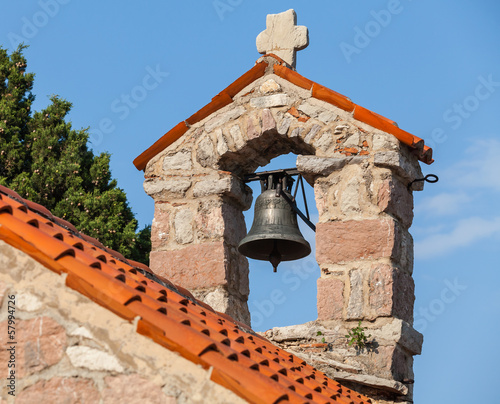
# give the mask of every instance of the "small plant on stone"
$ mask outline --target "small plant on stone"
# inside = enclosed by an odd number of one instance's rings
[[[323,335],[321,331],[317,331],[317,336],[319,336]],[[324,336],[321,340],[322,343],[325,343],[326,341]]]
[[[359,321],[358,326],[351,329],[345,337],[349,339],[348,344],[350,346],[355,345],[356,348],[361,350],[362,349],[366,347],[367,341],[370,336],[371,338],[371,335],[365,335],[365,328],[361,326],[361,321]]]

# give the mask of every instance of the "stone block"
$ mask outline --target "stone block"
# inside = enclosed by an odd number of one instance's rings
[[[217,145],[217,153],[221,156],[225,154],[225,153],[229,151],[229,148],[226,140],[223,134],[222,129],[218,129],[214,132],[216,133]]]
[[[136,374],[126,375],[110,376],[104,377],[105,387],[102,392],[103,404],[128,403],[172,404],[176,404],[176,397],[171,397],[164,394],[160,386],[148,380],[143,378]]]
[[[408,323],[400,319],[393,319],[391,322],[378,329],[370,330],[373,338],[380,342],[387,343],[387,341],[399,344],[413,355],[417,355],[421,354],[423,342],[423,335],[417,331]]]
[[[363,274],[361,270],[352,270],[349,277],[350,281],[350,288],[349,299],[347,308],[346,313],[346,319],[351,320],[359,320],[363,318],[364,310],[363,278]]]
[[[216,158],[215,147],[213,142],[209,136],[204,136],[196,146],[196,158],[198,163],[203,167],[213,167],[216,163],[217,159]]]
[[[341,279],[331,278],[319,278],[317,282],[317,300],[318,320],[342,319],[344,303],[344,283]]]
[[[175,236],[176,241],[180,244],[186,244],[192,242],[194,238],[193,225],[193,220],[194,214],[191,209],[185,208],[187,209],[182,209],[176,212],[174,220]]]
[[[187,150],[183,150],[173,154],[166,155],[163,159],[163,171],[178,170],[192,170],[192,160],[191,151]]]
[[[149,178],[144,181],[143,185],[145,192],[156,200],[160,200],[162,201],[174,199],[183,198],[185,194],[190,187],[192,183],[190,180],[184,179],[177,179],[161,180],[157,178]]]
[[[48,380],[41,380],[21,391],[16,398],[16,403],[21,404],[44,403],[84,404],[91,404],[99,402],[99,391],[93,380],[77,377],[54,377]]]
[[[285,136],[287,133],[293,120],[293,118],[291,115],[287,114],[286,114],[279,124],[278,128],[278,132],[280,135]]]
[[[360,175],[352,175],[345,186],[340,195],[340,208],[343,214],[349,216],[347,215],[359,214],[361,210],[360,205],[360,189],[363,184],[362,176],[360,172]]]
[[[67,341],[65,328],[51,318],[45,316],[35,318],[28,320],[16,320],[16,339],[17,343],[16,356],[16,376],[20,378],[39,372],[59,362],[63,356]],[[0,329],[5,330],[5,332],[0,333],[0,343],[2,347],[0,351],[0,359],[1,363],[8,363],[10,354],[6,347],[8,347],[7,320],[0,324]]]
[[[274,130],[276,129],[276,123],[272,114],[270,110],[266,108],[262,110],[261,120],[262,122],[262,133],[263,133],[267,131]]]
[[[120,363],[116,356],[104,351],[86,346],[72,346],[67,348],[66,353],[72,365],[76,367],[86,368],[90,370],[120,372],[118,373],[124,372],[124,369]]]
[[[248,309],[246,298],[240,298],[240,297],[228,292],[225,287],[218,287],[206,294],[202,300],[213,308],[214,310],[225,313],[229,315],[238,321],[240,321],[250,326],[251,322],[250,317],[250,313]]]
[[[319,176],[325,177],[336,171],[341,170],[346,165],[349,160],[349,157],[345,156],[332,157],[328,158],[312,156],[308,156],[298,155],[296,161],[297,169],[302,173],[309,183],[314,183],[314,179]]]
[[[164,204],[155,203],[155,207],[154,218],[152,224],[151,231],[151,235],[152,249],[154,250],[159,248],[163,246],[168,242],[170,233],[170,212],[163,207]]]
[[[352,220],[344,221],[321,223],[317,224],[316,237],[316,255],[318,263],[322,264],[348,262],[348,261],[381,258],[399,258],[400,240],[399,230],[392,219],[370,219],[357,221]]]
[[[281,86],[273,79],[269,79],[263,83],[260,87],[260,92],[263,94],[269,94],[280,91],[281,90]]]
[[[389,214],[400,220],[404,227],[408,228],[411,226],[413,218],[413,197],[411,193],[403,183],[396,179],[388,179],[383,181],[378,191],[377,200],[378,205],[381,211]]]
[[[219,114],[209,120],[205,124],[205,130],[209,133],[215,129],[223,125],[240,117],[247,110],[242,106],[238,106],[238,107],[230,109],[229,110]]]
[[[313,118],[317,117],[320,113],[324,112],[324,109],[316,105],[313,105],[307,102],[303,102],[305,103],[300,104],[297,109],[302,112],[308,116]]]
[[[308,144],[312,144],[313,140],[322,128],[322,126],[317,124],[315,124],[310,128],[309,132],[305,135],[304,142]]]
[[[212,195],[226,195],[234,200],[245,210],[250,208],[252,201],[252,193],[250,188],[246,186],[239,180],[232,176],[218,179],[211,178],[198,181],[193,188],[193,193],[194,197],[204,197]]]
[[[227,262],[228,258],[226,248],[223,241],[191,245],[178,250],[162,251],[152,251],[150,257],[150,268],[157,274],[165,277],[172,282],[188,289],[208,288],[223,285],[227,285],[228,281],[227,274]]]
[[[16,302],[17,308],[23,311],[29,312],[33,312],[38,310],[43,307],[43,303],[39,297],[27,291],[22,291],[17,294],[16,298]]]
[[[407,181],[408,183],[415,179],[423,177],[419,164],[417,160],[411,162],[408,158],[398,151],[385,151],[383,152],[376,152],[374,155],[374,163],[376,166],[385,167],[391,169],[403,179]],[[423,189],[423,182],[418,182],[413,185],[413,190],[419,190]]]
[[[272,94],[274,95],[269,95],[250,99],[250,106],[257,108],[267,108],[284,106],[290,104],[290,97],[286,94]]]
[[[413,319],[414,291],[414,281],[410,275],[386,264],[380,264],[374,266],[371,270],[369,282],[369,301],[370,307],[376,317],[392,316],[406,321],[412,323]]]

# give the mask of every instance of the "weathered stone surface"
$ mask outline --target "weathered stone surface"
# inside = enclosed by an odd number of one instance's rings
[[[372,310],[374,310],[377,316],[391,316],[393,305],[393,268],[390,266],[385,264],[381,264],[375,266],[371,271],[369,282],[369,303]]]
[[[247,121],[247,129],[246,134],[249,140],[251,140],[259,137],[262,133],[259,126],[254,120],[252,117],[249,117]]]
[[[297,109],[307,115],[307,116],[315,118],[316,117],[321,113],[324,112],[324,109],[318,106],[310,104],[311,103],[305,102],[303,103],[297,107]]]
[[[170,232],[170,212],[163,207],[163,204],[155,203],[155,210],[154,217],[151,228],[151,236],[152,248],[156,249],[166,244],[169,238]]]
[[[213,142],[208,136],[204,136],[200,141],[197,146],[196,151],[196,158],[199,164],[203,167],[211,167],[215,165],[216,161],[215,148]]]
[[[390,168],[401,177],[409,182],[417,178],[422,178],[422,173],[419,165],[417,161],[413,164],[401,153],[396,151],[387,151],[383,152],[376,152],[374,155],[374,164],[377,166]],[[418,183],[415,183],[413,189],[416,190],[423,189],[423,181]]]
[[[364,307],[363,284],[363,274],[361,270],[352,270],[350,273],[350,289],[349,300],[346,312],[347,318],[349,320],[358,320],[363,318]]]
[[[27,291],[23,291],[18,293],[16,297],[16,304],[17,308],[23,311],[31,312],[39,310],[43,305],[43,304],[39,297]]]
[[[143,186],[146,193],[154,198],[159,200],[173,198],[182,198],[190,187],[192,183],[190,180],[181,179],[177,179],[161,180],[154,178],[144,180]]]
[[[329,123],[335,120],[338,116],[336,113],[329,111],[325,111],[321,113],[320,113],[317,119],[325,123]]]
[[[16,355],[16,376],[20,378],[36,373],[57,363],[61,360],[64,354],[64,349],[66,345],[66,333],[63,327],[50,317],[39,317],[29,320],[16,320],[16,340],[17,344]],[[0,323],[0,329],[5,330],[5,332],[0,333],[0,343],[2,347],[0,351],[0,363],[9,363],[10,352],[5,348],[9,346],[7,330],[7,321]]]
[[[355,132],[348,135],[343,144],[344,147],[358,147],[360,144],[360,136],[359,132]]]
[[[371,330],[372,336],[374,339],[379,340],[391,341],[399,344],[407,350],[413,355],[417,355],[421,354],[423,342],[423,335],[417,331],[408,323],[400,319],[394,319],[391,323],[384,325],[383,328]]]
[[[331,359],[327,357],[324,352],[318,354],[318,353],[311,352],[308,350],[304,352],[294,352],[295,355],[302,359],[306,360],[307,363],[319,368],[323,366],[327,366],[330,370],[331,368],[354,373],[358,373],[362,371],[361,367],[354,366]]]
[[[408,394],[408,388],[403,384],[394,380],[386,379],[370,375],[360,374],[355,374],[346,372],[338,371],[334,371],[331,375],[335,380],[340,381],[347,381],[354,382],[379,389],[381,389],[393,393],[404,395]]]
[[[239,203],[243,210],[246,210],[250,208],[252,201],[252,194],[248,187],[245,187],[242,182],[233,177],[225,177],[227,178],[215,179],[208,179],[197,182],[193,189],[193,193],[194,197],[203,197],[211,195],[226,195],[232,198]]]
[[[176,241],[180,244],[185,244],[189,243],[193,241],[193,221],[194,213],[189,209],[181,209],[176,213],[174,221],[175,233],[175,237]]]
[[[191,152],[187,150],[183,150],[174,154],[168,155],[164,157],[163,164],[163,168],[165,171],[176,170],[191,170],[192,166]]]
[[[304,142],[308,144],[311,144],[313,140],[318,133],[321,129],[322,128],[320,125],[316,124],[312,126],[310,130],[307,134],[304,139]]]
[[[45,403],[83,404],[93,404],[99,402],[99,392],[95,384],[92,380],[78,377],[53,377],[52,379],[46,380],[41,380],[25,389],[19,393],[16,399],[16,403],[22,404]],[[114,401],[115,403],[120,401]]]
[[[283,136],[287,134],[289,128],[293,120],[293,117],[290,115],[288,114],[287,113],[281,121],[278,128],[278,133]]]
[[[238,107],[231,109],[212,118],[206,122],[205,126],[205,130],[209,133],[215,129],[225,124],[230,121],[234,120],[241,116],[247,110],[242,106],[238,106]]]
[[[281,90],[281,86],[273,79],[269,79],[263,83],[260,87],[260,92],[263,94],[268,94],[280,91]]]
[[[393,257],[399,256],[399,246],[400,238],[397,229],[393,220],[389,219],[371,219],[371,220],[332,222],[318,224],[316,234],[316,254],[317,260],[320,264],[329,263],[337,263],[355,260],[374,258]]]
[[[246,143],[241,130],[240,126],[237,124],[231,127],[229,131],[232,140],[237,151],[244,147]]]
[[[347,183],[345,187],[340,195],[340,207],[342,212],[346,215],[358,214],[360,211],[360,204],[359,200],[360,196],[360,189],[361,179],[355,176],[352,176]]]
[[[331,132],[328,131],[324,133],[313,143],[315,148],[325,152],[329,150],[333,145],[333,136]]]
[[[163,251],[152,251],[150,257],[150,268],[157,274],[165,277],[175,284],[179,284],[188,289],[207,288],[227,284],[226,262],[227,258],[227,253],[223,241],[192,245],[188,246],[179,250]]]
[[[217,153],[222,156],[223,155],[228,151],[229,151],[229,148],[226,140],[223,134],[222,129],[218,129],[214,132],[216,133],[217,143]]]
[[[322,333],[326,332],[326,328],[319,324],[313,323],[315,322],[305,323],[305,324],[289,326],[281,327],[274,327],[270,332],[266,332],[266,336],[271,339],[277,342],[304,340],[310,339],[313,337],[317,336],[318,331],[321,331]]]
[[[176,404],[176,397],[170,397],[164,394],[161,387],[150,381],[143,378],[136,374],[129,375],[110,376],[103,378],[106,385],[102,392],[103,404],[113,404],[117,403],[124,404],[136,404],[140,403],[161,404]]]
[[[409,274],[385,264],[380,264],[375,266],[371,271],[369,283],[369,303],[376,316],[392,316],[402,319],[411,323],[413,319],[414,289],[414,282],[412,278]]]
[[[86,346],[71,346],[66,349],[66,353],[70,361],[73,366],[85,368],[90,370],[105,371],[123,372],[124,370],[116,357],[106,352]]]
[[[262,123],[262,131],[263,133],[267,131],[274,130],[276,129],[276,123],[272,114],[270,110],[266,108],[262,110],[262,117],[261,115]]]
[[[317,281],[317,300],[318,320],[342,319],[344,303],[344,283],[341,279],[329,278],[319,278]]]
[[[246,301],[246,297],[240,298],[234,294],[229,292],[223,287],[218,287],[206,294],[202,300],[213,308],[214,310],[225,313],[229,315],[238,321],[240,321],[250,326],[250,315]]]
[[[327,176],[333,172],[342,169],[349,160],[349,157],[345,156],[341,156],[328,158],[312,156],[308,156],[298,155],[296,163],[298,170],[303,174],[305,178],[314,178],[317,176]]]
[[[407,228],[411,226],[413,218],[413,196],[406,186],[396,179],[386,179],[381,185],[378,192],[378,205],[381,210],[382,211],[392,215],[400,220],[403,225]]]
[[[294,10],[291,9],[278,14],[268,14],[266,20],[266,30],[262,31],[258,36],[256,42],[258,52],[264,54],[273,53],[282,59],[291,66],[295,67],[295,59],[296,51],[303,49],[308,46],[309,40],[307,27],[303,26],[296,26],[296,15]]]
[[[394,136],[389,134],[383,133],[374,133],[372,142],[374,151],[397,151],[399,147],[399,140]]]
[[[250,106],[257,108],[267,108],[284,106],[290,104],[290,97],[286,94],[274,94],[260,97],[252,98],[250,101]]]

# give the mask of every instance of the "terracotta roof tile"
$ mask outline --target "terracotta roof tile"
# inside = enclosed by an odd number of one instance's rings
[[[136,158],[133,163],[138,170],[144,170],[148,162],[155,156],[186,133],[190,126],[206,118],[211,114],[233,102],[232,98],[248,85],[269,72],[273,72],[280,77],[304,89],[311,91],[313,97],[331,104],[353,114],[354,118],[393,135],[405,144],[417,150],[417,155],[422,162],[429,164],[433,163],[432,154],[432,149],[424,145],[423,140],[405,131],[398,128],[395,122],[376,113],[355,104],[347,97],[304,77],[292,69],[280,58],[272,54],[267,54],[260,58],[255,66],[244,74],[213,98],[211,102],[172,129]],[[267,69],[269,65],[268,58],[274,59],[272,70]]]
[[[368,399],[343,387],[295,356],[279,348],[241,323],[235,321],[228,315],[216,312],[208,305],[199,301],[187,290],[155,275],[147,266],[123,258],[119,253],[101,246],[98,241],[75,232],[45,210],[23,199],[17,194],[4,187],[0,187],[0,239],[31,256],[49,269],[57,273],[67,273],[65,284],[128,321],[138,318],[137,332],[152,339],[163,346],[206,368],[213,367],[211,379],[229,389],[250,402],[259,403],[276,403],[285,401],[295,403],[370,403]]]

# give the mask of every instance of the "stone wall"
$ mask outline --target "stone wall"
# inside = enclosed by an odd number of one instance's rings
[[[0,241],[0,345],[7,347],[7,296],[15,294],[16,308],[16,397],[7,395],[6,378],[9,352],[5,349],[0,350],[0,367],[2,371],[1,402],[12,403],[90,403],[153,403],[161,404],[200,403],[243,403],[244,401],[231,392],[211,381],[209,372],[137,333],[134,325],[122,319],[75,291],[65,286],[65,275],[59,276],[18,250]]]

